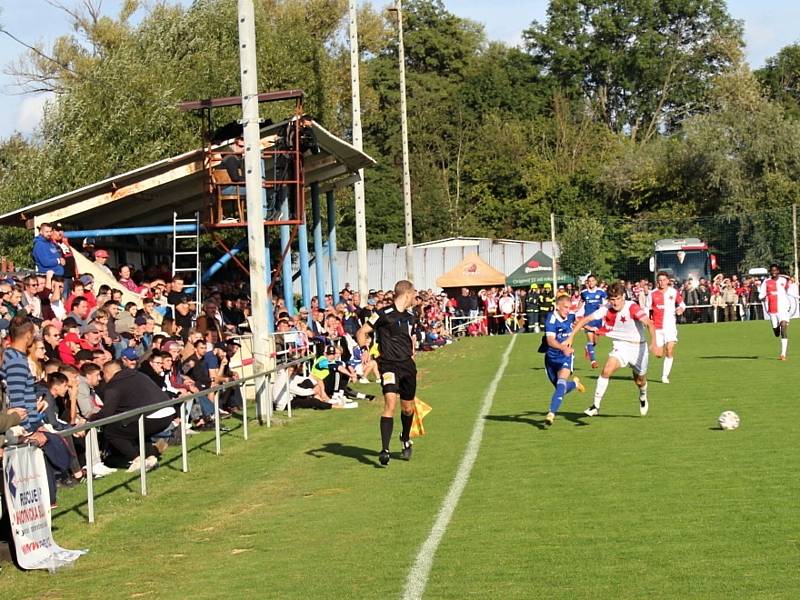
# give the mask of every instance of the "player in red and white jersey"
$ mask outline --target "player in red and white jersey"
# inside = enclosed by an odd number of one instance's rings
[[[655,327],[645,312],[638,304],[626,300],[624,285],[618,282],[611,285],[608,290],[608,303],[590,314],[583,317],[576,322],[566,344],[571,345],[577,332],[595,320],[602,320],[602,325],[596,329],[596,334],[608,336],[613,342],[613,346],[597,382],[593,404],[584,412],[588,416],[595,416],[599,414],[600,405],[607,388],[611,375],[620,368],[630,366],[633,372],[634,380],[639,389],[640,415],[645,416],[649,410],[646,375],[649,355],[645,329],[648,330],[651,343],[651,349],[657,356],[661,353],[655,345]]]
[[[649,302],[656,333],[656,346],[662,349],[664,356],[662,372],[662,383],[668,384],[674,356],[674,347],[678,340],[676,315],[682,315],[686,307],[680,292],[670,285],[670,279],[666,272],[660,271],[657,275],[657,289],[650,293]]]
[[[770,267],[770,277],[764,280],[759,289],[759,299],[765,304],[765,308],[769,316],[775,337],[781,337],[781,352],[778,360],[786,360],[788,345],[788,329],[792,308],[792,303],[797,301],[791,289],[791,283],[788,277],[780,273],[780,267],[774,263]]]

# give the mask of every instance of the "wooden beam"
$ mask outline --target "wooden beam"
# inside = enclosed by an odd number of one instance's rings
[[[44,222],[56,222],[112,203],[125,198],[160,186],[175,180],[195,174],[205,169],[203,160],[199,160],[142,181],[123,186],[111,192],[106,192],[47,213],[34,217],[35,227]]]

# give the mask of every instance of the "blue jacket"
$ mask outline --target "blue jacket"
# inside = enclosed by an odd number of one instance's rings
[[[35,237],[32,251],[32,255],[35,263],[37,272],[44,273],[49,270],[53,271],[54,275],[60,277],[64,275],[64,267],[60,263],[61,254],[56,244],[40,235]]]

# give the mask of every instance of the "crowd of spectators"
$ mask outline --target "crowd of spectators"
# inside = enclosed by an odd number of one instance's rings
[[[567,294],[572,300],[573,311],[579,312],[581,286],[567,283],[554,290],[551,283],[533,283],[530,288],[492,287],[477,289],[463,288],[449,298],[445,310],[450,319],[450,327],[453,334],[480,335],[497,335],[527,331],[543,331],[544,320],[556,297]],[[688,309],[677,319],[680,324],[752,320],[764,319],[763,305],[758,296],[763,277],[749,275],[742,277],[735,275],[727,276],[720,273],[710,280],[701,277],[697,282],[672,280],[673,287],[680,290]],[[637,302],[647,310],[650,306],[650,293],[653,289],[653,283],[645,278],[638,281],[623,280],[627,299]],[[607,289],[608,283],[601,280],[598,285],[602,289]]]
[[[87,444],[95,444],[93,476],[104,477],[119,469],[154,468],[170,443],[177,443],[181,435],[180,407],[184,402],[188,416],[185,434],[216,427],[216,413],[223,419],[242,410],[242,392],[236,385],[217,394],[202,391],[240,377],[231,365],[249,331],[250,303],[246,281],[233,278],[203,289],[203,304],[196,307],[193,291],[180,276],[171,276],[168,263],[139,269],[127,264],[109,265],[109,252],[99,247],[72,248],[61,227],[42,224],[33,244],[34,271],[7,271],[0,275],[0,335],[2,339],[0,370],[3,398],[2,423],[14,440],[35,443],[44,449],[54,503],[56,486],[72,486],[86,477]],[[276,359],[287,362],[313,353],[313,367],[287,369],[296,408],[353,408],[359,399],[372,400],[371,395],[352,389],[350,384],[378,379],[376,343],[365,352],[355,342],[355,333],[376,310],[393,304],[392,291],[369,290],[363,303],[359,293],[347,285],[337,294],[312,299],[309,307],[287,307],[281,297],[274,300]],[[442,326],[450,304],[446,295],[420,290],[413,310],[417,318],[414,334],[418,351],[431,350],[451,342]],[[60,436],[56,433],[76,425],[167,402],[144,418],[148,444],[140,457],[136,417],[70,436]],[[114,278],[113,285],[97,284],[91,273],[78,273],[74,252],[83,252],[104,274]],[[122,301],[130,293],[135,301]]]

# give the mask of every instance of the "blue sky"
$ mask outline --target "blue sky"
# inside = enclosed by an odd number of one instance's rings
[[[800,21],[800,2],[796,0],[729,0],[728,4],[731,15],[744,21],[748,60],[754,68],[761,66],[766,58],[773,55],[782,47],[800,40],[797,25]],[[548,0],[444,0],[448,10],[458,15],[483,23],[489,38],[513,44],[519,43],[521,31],[534,20],[543,20]],[[0,0],[0,23],[13,34],[29,43],[42,41],[46,43],[68,30],[68,24],[64,14],[51,6],[44,0]],[[30,133],[37,124],[45,97],[16,94],[10,78],[0,73],[0,91],[5,116],[0,122],[0,137],[6,137],[16,130],[26,134]],[[0,64],[4,67],[23,52],[23,48],[6,36],[0,34]],[[115,13],[123,0],[103,0],[102,7],[106,12]],[[77,0],[60,0],[67,5],[77,4]],[[374,5],[384,4],[384,0],[373,0]],[[176,0],[188,5],[191,0]]]

